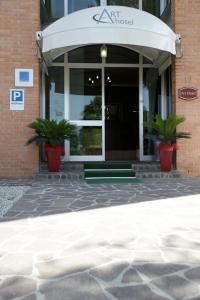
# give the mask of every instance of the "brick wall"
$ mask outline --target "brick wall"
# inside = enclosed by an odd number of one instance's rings
[[[39,159],[38,154],[38,148],[34,145],[28,146],[24,146],[25,142],[32,135],[32,130],[27,128],[27,124],[33,121],[39,114],[39,66],[36,53],[35,32],[40,29],[39,18],[39,0],[1,0],[0,3],[0,177],[29,177],[38,172]],[[19,112],[14,112],[9,110],[9,89],[15,87],[14,78],[15,68],[29,68],[34,70],[34,87],[25,88],[25,111]]]
[[[187,131],[192,133],[192,139],[188,140],[182,140],[179,142],[180,148],[177,152],[177,166],[178,170],[182,171],[185,175],[192,176],[200,175],[200,69],[199,65],[200,59],[200,0],[172,0],[172,10],[175,33],[180,33],[182,37],[182,41],[183,57],[180,59],[175,59],[174,68],[174,98],[175,102],[174,104],[176,115],[184,115],[186,118],[186,122],[177,129],[183,131]],[[199,90],[198,94],[199,98],[191,102],[178,99],[178,89],[185,86],[198,88]]]

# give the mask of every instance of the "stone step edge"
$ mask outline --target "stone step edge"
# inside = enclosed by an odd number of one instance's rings
[[[155,171],[160,171],[160,166],[156,167],[158,166],[154,167],[134,167],[132,168],[134,172],[135,171],[148,171],[146,172]]]
[[[78,180],[82,180],[84,179],[84,175],[81,171],[80,173],[76,172],[77,173],[73,172],[40,172],[34,177],[37,179],[64,179],[68,180],[71,179]]]
[[[154,172],[136,172],[136,178],[181,178],[182,176],[182,175],[179,171],[175,170],[168,172],[160,172],[162,171]]]

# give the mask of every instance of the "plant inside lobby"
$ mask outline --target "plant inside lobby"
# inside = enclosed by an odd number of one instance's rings
[[[38,118],[27,126],[35,131],[35,135],[28,140],[26,144],[28,145],[32,143],[36,143],[38,145],[45,145],[45,153],[47,157],[48,163],[48,168],[49,172],[60,172],[60,166],[61,156],[65,156],[64,145],[64,141],[69,139],[76,134],[76,126],[68,122],[70,121],[64,120],[58,121]]]
[[[167,118],[168,119],[163,119],[160,115],[156,115],[155,120],[151,122],[145,122],[145,127],[149,129],[151,132],[147,133],[145,137],[154,140],[156,140],[160,141],[159,147],[160,159],[160,165],[161,171],[166,172],[167,172],[171,171],[172,167],[172,163],[173,151],[177,150],[177,146],[176,141],[178,139],[187,138],[191,138],[191,134],[187,132],[177,132],[176,129],[177,126],[185,121],[185,117],[172,115]]]

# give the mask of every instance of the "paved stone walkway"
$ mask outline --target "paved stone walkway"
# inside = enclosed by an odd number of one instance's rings
[[[141,184],[131,185],[87,185],[78,181],[63,185],[33,182],[33,185],[0,221],[0,300],[107,300],[190,300],[200,300],[200,178],[193,179],[149,180]]]

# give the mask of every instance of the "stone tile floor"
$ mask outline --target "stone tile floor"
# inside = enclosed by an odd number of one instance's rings
[[[108,300],[200,300],[200,178],[186,178],[188,179],[147,180],[140,184],[130,185],[87,185],[82,182],[71,182],[63,184],[54,182],[18,181],[1,181],[0,185],[24,185],[33,184],[0,221],[0,300]]]

